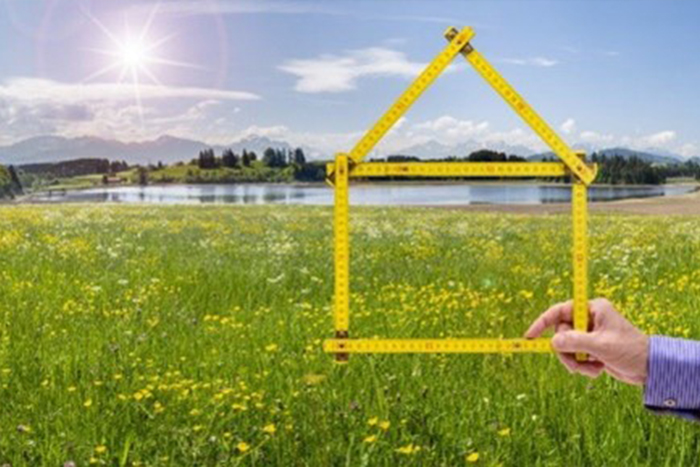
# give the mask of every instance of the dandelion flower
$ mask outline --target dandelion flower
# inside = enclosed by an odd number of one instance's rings
[[[466,461],[470,463],[476,463],[479,459],[479,454],[478,452],[474,452],[466,456]]]
[[[498,435],[502,437],[506,437],[510,436],[511,432],[511,428],[510,430],[509,426],[498,431]]]
[[[244,453],[250,450],[250,445],[244,442],[239,442],[236,446],[236,448],[239,452]]]
[[[266,346],[265,349],[268,352],[276,352],[278,349],[278,345],[273,343]]]
[[[363,442],[366,443],[370,443],[368,444],[375,443],[377,440],[377,436],[375,435],[371,435],[364,438]]]
[[[411,443],[405,446],[399,448],[395,450],[395,451],[399,453],[408,455],[412,455],[416,453],[421,450],[420,446],[417,446]]]
[[[390,421],[383,421],[379,423],[379,428],[384,431],[388,431],[388,430],[390,426]]]
[[[103,445],[99,445],[95,447],[94,452],[97,454],[103,454],[107,451],[107,447]]]
[[[272,435],[276,433],[276,427],[273,423],[266,425],[263,428],[263,432]]]
[[[377,425],[379,421],[378,417],[373,417],[368,420],[368,424],[369,426],[373,426]]]
[[[89,399],[85,400],[84,404],[83,404],[85,408],[90,408],[92,406],[93,402],[91,398],[87,398]]]

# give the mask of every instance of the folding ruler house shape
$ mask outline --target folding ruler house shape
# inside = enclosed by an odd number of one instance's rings
[[[339,153],[327,167],[327,176],[335,191],[334,214],[335,270],[334,303],[333,309],[335,338],[324,341],[324,351],[335,354],[337,362],[347,361],[350,353],[482,353],[551,352],[550,339],[499,339],[487,338],[451,339],[351,339],[349,335],[349,179],[379,177],[443,177],[447,176],[470,177],[572,177],[574,329],[586,332],[588,327],[587,230],[587,187],[595,178],[598,168],[593,164],[586,164],[582,153],[575,153],[470,43],[475,31],[468,27],[460,31],[450,27],[444,34],[449,43],[422,72],[369,131],[362,137],[349,154]],[[366,156],[387,132],[439,75],[443,72],[457,54],[461,54],[491,86],[552,150],[561,162],[508,162],[502,163],[480,162],[436,162],[394,163],[362,162]],[[577,359],[585,359],[586,355],[577,355]]]

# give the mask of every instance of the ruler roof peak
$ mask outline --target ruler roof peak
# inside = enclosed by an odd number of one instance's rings
[[[556,132],[496,70],[473,46],[471,42],[476,32],[468,26],[460,30],[451,26],[443,33],[448,43],[413,81],[409,86],[355,145],[348,154],[349,169],[351,173],[365,158],[386,134],[407,111],[411,106],[450,64],[457,55],[462,55],[488,84],[496,91],[511,108],[540,138],[554,153],[576,179],[588,186],[596,176],[596,165],[588,165],[580,153],[574,152]],[[328,168],[329,182],[334,178],[334,167],[331,163]],[[541,173],[544,168],[539,168],[536,172]],[[524,173],[520,176],[529,176],[529,173]]]

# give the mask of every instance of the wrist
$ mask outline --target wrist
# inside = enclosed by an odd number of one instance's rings
[[[648,377],[649,371],[649,336],[645,334],[640,334],[638,341],[638,353],[639,367],[638,372],[639,380],[641,385],[646,385]]]

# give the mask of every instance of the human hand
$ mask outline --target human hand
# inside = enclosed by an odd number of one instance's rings
[[[604,371],[619,380],[629,384],[640,385],[645,384],[647,377],[648,337],[636,328],[615,310],[614,306],[607,299],[600,298],[589,301],[590,318],[589,323],[589,332],[585,333],[573,330],[573,301],[555,304],[535,320],[525,334],[526,339],[539,337],[547,328],[554,328],[556,333],[552,339],[552,345],[559,359],[571,373],[577,372],[595,379]],[[574,353],[589,353],[589,360],[582,362],[576,361]]]

